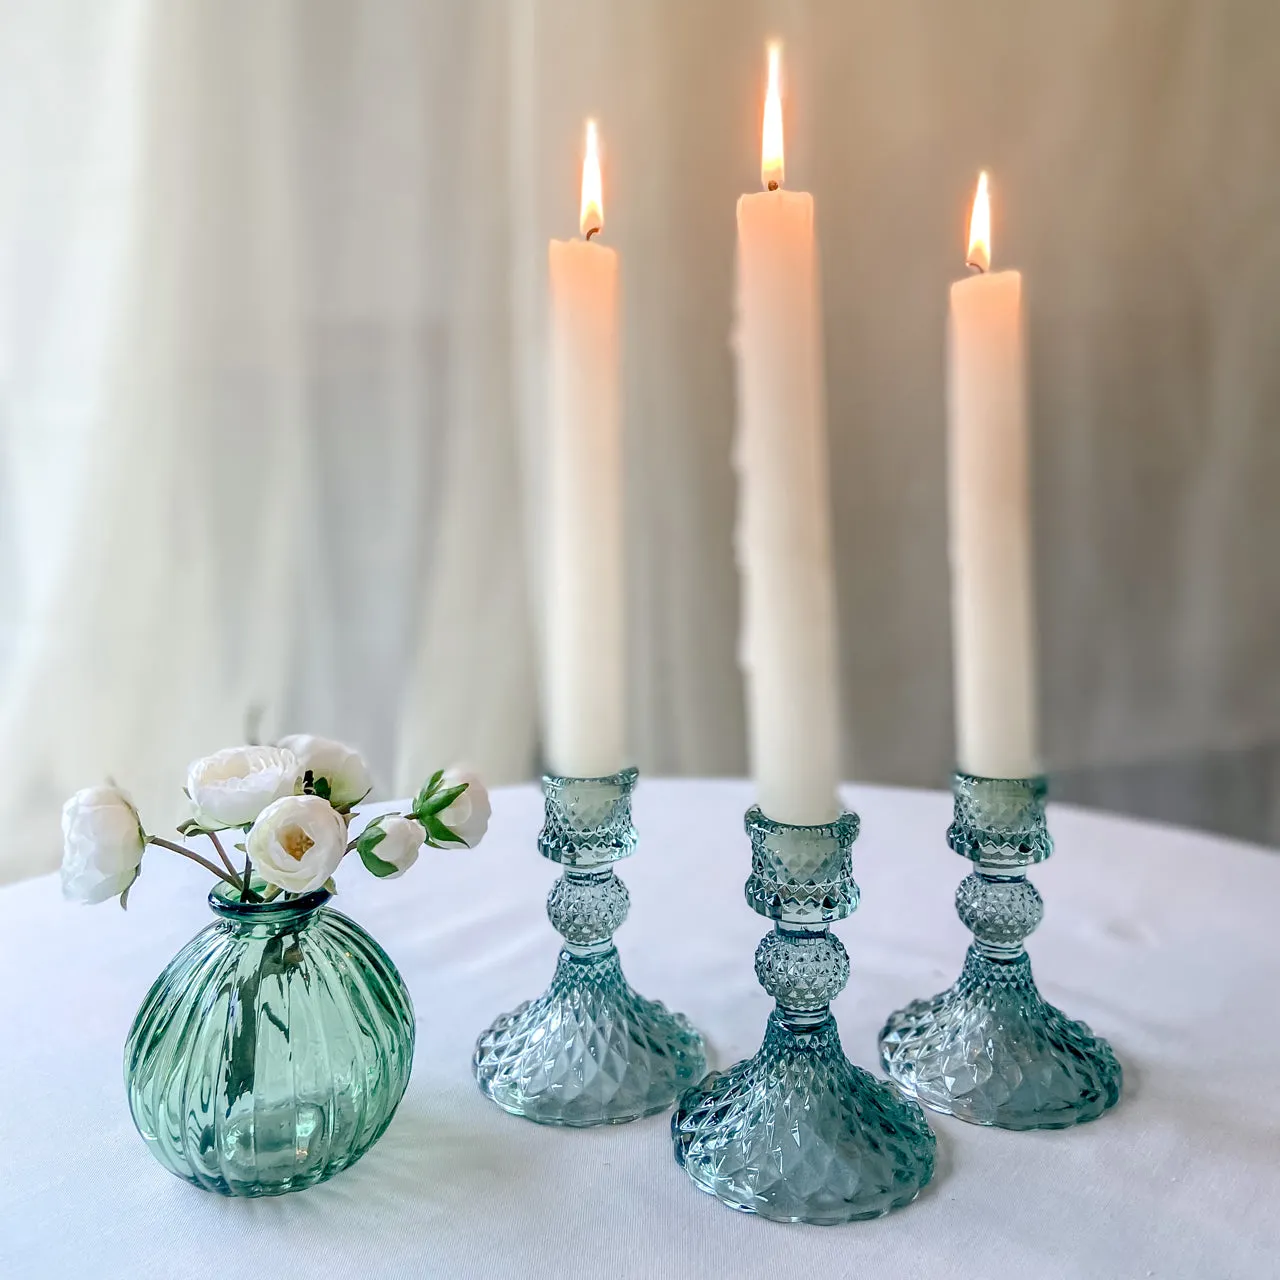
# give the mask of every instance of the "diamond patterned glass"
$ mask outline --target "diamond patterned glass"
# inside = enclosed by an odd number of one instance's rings
[[[599,780],[545,777],[546,819],[538,841],[541,853],[565,868],[548,896],[548,917],[565,940],[551,985],[543,995],[500,1017],[478,1040],[472,1064],[480,1089],[503,1109],[540,1123],[580,1127],[625,1122],[668,1109],[680,1091],[705,1073],[706,1063],[702,1038],[685,1017],[637,994],[624,978],[612,935],[626,918],[629,902],[625,886],[614,874],[611,863],[633,853],[636,843],[629,802],[637,774],[633,769]]]
[[[877,1217],[911,1202],[932,1177],[935,1141],[921,1108],[846,1059],[829,1005],[848,980],[849,958],[841,941],[829,932],[830,922],[846,917],[858,903],[851,873],[851,848],[859,827],[855,814],[845,814],[831,824],[798,826],[776,823],[754,807],[745,818],[753,849],[752,874],[745,887],[748,904],[777,923],[756,949],[756,972],[761,983],[777,1003],[758,1054],[721,1073],[713,1073],[681,1096],[671,1123],[675,1156],[697,1186],[731,1207],[778,1221],[832,1224]]]
[[[155,982],[139,1010],[125,1045],[125,1079],[133,1120],[154,1155],[168,1170],[202,1188],[234,1196],[274,1195],[305,1188],[330,1177],[356,1161],[382,1136],[409,1082],[416,1026],[411,1002],[397,969],[362,927],[328,907],[324,889],[294,900],[249,904],[237,902],[219,888],[209,895],[217,919],[184,947]]]
[[[1001,780],[955,775],[955,818],[947,837],[952,848],[975,862],[975,871],[961,882],[956,897],[957,913],[975,937],[956,985],[928,1000],[917,1000],[891,1016],[880,1036],[883,1067],[906,1093],[934,1109],[974,1123],[1018,1130],[1065,1127],[1096,1118],[1119,1100],[1123,1074],[1109,1044],[1044,1000],[1036,987],[1023,941],[1040,923],[1044,906],[1038,891],[1025,878],[1025,868],[1049,856],[1053,849],[1044,818],[1045,782],[1040,778]]]

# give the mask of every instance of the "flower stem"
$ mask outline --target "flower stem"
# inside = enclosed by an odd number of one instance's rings
[[[251,859],[246,852],[245,866],[242,874],[241,893],[241,901],[243,902],[247,900],[250,890],[252,868]]]
[[[237,873],[216,833],[212,831],[207,831],[206,834],[216,850],[227,871],[233,878],[237,878]]]
[[[225,881],[243,893],[245,886],[232,875],[227,874],[215,864],[185,847],[155,835],[147,835],[147,842],[167,849],[203,866],[221,880]]]

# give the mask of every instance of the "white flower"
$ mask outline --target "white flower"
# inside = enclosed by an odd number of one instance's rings
[[[246,846],[255,872],[267,883],[295,893],[304,893],[322,886],[337,868],[346,850],[347,826],[342,816],[323,798],[309,795],[295,796],[290,795],[277,800],[262,811],[248,834]]]
[[[195,807],[197,820],[210,827],[236,827],[253,822],[273,801],[293,793],[300,771],[297,758],[288,749],[266,746],[246,746],[225,749],[194,762],[188,770],[187,791]]]
[[[394,873],[383,878],[397,878],[405,873],[418,859],[420,850],[425,840],[425,832],[421,824],[414,819],[401,816],[385,817],[379,824],[384,837],[371,847],[371,853],[378,859],[396,868]]]
[[[62,890],[65,898],[87,904],[98,903],[123,892],[136,878],[145,846],[138,815],[127,795],[116,787],[104,785],[80,790],[65,803],[62,813],[64,851],[61,869]]]
[[[491,806],[488,791],[478,775],[466,770],[449,769],[445,772],[440,789],[444,790],[466,783],[468,788],[446,808],[438,814],[439,821],[453,832],[469,847],[474,848],[478,845],[486,832],[491,814]]]
[[[346,808],[358,802],[370,792],[372,784],[367,765],[356,751],[337,741],[313,735],[298,734],[280,739],[280,747],[292,752],[298,761],[300,775],[310,770],[315,780],[326,779],[330,789],[330,801],[335,807]]]

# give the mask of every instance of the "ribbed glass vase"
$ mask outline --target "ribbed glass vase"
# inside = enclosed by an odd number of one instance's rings
[[[247,1197],[280,1194],[314,1185],[351,1165],[377,1141],[389,1123],[406,1088],[412,1063],[415,1025],[411,1000],[396,968],[375,941],[357,924],[327,906],[330,894],[322,889],[293,900],[241,904],[224,884],[209,895],[216,919],[181,950],[153,985],[136,1016],[125,1047],[125,1081],[133,1120],[155,1157],[171,1172],[207,1190]]]

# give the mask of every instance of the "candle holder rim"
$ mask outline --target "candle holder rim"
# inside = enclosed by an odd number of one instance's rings
[[[791,833],[822,837],[851,842],[857,838],[860,828],[860,816],[852,810],[843,810],[830,822],[815,824],[800,824],[786,823],[769,817],[756,803],[745,812],[744,823],[748,835],[785,835]]]
[[[953,788],[956,783],[977,784],[1020,784],[1031,790],[1035,795],[1047,795],[1049,778],[1047,773],[1041,772],[1026,775],[1006,777],[971,773],[956,766],[952,772],[952,780]]]
[[[542,779],[544,787],[561,787],[579,784],[611,784],[620,786],[635,782],[639,776],[639,769],[635,766],[627,766],[613,774],[585,776],[544,773]]]

